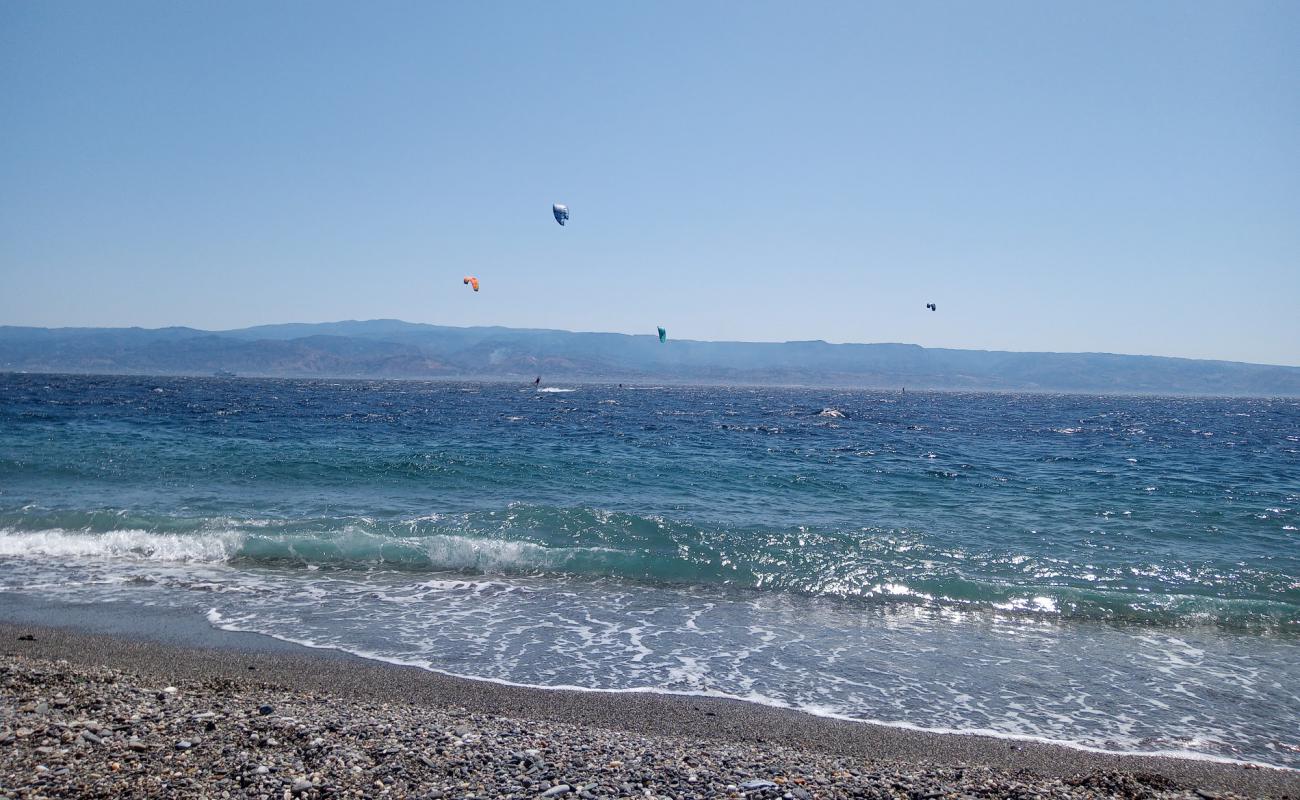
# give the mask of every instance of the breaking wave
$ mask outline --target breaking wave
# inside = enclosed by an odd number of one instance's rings
[[[1154,565],[1070,563],[1060,559],[1034,559],[1004,551],[945,548],[918,536],[892,530],[820,531],[802,527],[783,530],[707,525],[593,509],[514,506],[500,510],[383,521],[364,518],[291,520],[177,519],[125,519],[103,512],[66,521],[90,522],[78,530],[66,525],[31,530],[19,525],[0,529],[0,559],[118,559],[136,561],[345,570],[387,570],[495,575],[558,575],[660,584],[722,586],[740,590],[789,593],[851,603],[916,605],[947,610],[1174,626],[1201,625],[1300,633],[1300,596],[1282,585],[1286,577],[1238,565],[1235,572],[1185,562]],[[1224,585],[1235,586],[1235,594],[1225,596]]]
[[[226,563],[238,554],[246,538],[245,534],[236,532],[208,533],[200,535],[182,534],[160,534],[128,529],[93,533],[54,529],[38,531],[0,530],[0,557],[49,558],[101,557],[184,563]]]

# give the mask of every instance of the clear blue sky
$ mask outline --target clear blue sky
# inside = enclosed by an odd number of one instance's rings
[[[605,3],[4,2],[0,2],[0,324],[237,327],[260,323],[386,317],[455,325],[491,324],[650,333],[662,323],[674,338],[917,342],[927,346],[1158,354],[1300,364],[1300,2]],[[555,200],[573,209],[563,230],[549,216]],[[465,273],[483,280],[478,296],[460,284]]]

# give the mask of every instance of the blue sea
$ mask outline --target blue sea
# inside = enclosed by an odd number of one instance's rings
[[[715,695],[884,724],[1045,740],[1110,751],[1167,753],[1300,767],[1300,401],[594,385],[534,386],[402,382],[55,376],[0,374],[0,616],[6,598],[152,606],[192,613],[214,625],[459,675],[534,686]]]

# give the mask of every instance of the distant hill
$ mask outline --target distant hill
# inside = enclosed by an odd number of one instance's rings
[[[831,344],[821,341],[767,343],[673,340],[661,345],[655,336],[489,327],[461,328],[408,323],[394,320],[272,325],[225,331],[206,331],[188,328],[40,328],[0,326],[0,371],[209,375],[222,370],[246,376],[528,380],[540,374],[548,380],[790,385],[934,389],[1300,396],[1300,367],[1097,353],[1029,353],[925,348],[906,344]]]

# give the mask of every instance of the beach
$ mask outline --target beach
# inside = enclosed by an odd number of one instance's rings
[[[65,1],[0,5],[0,402],[0,799],[649,798],[939,800],[1300,798],[1300,337],[1285,335],[1298,303],[1300,3],[968,3],[479,3],[185,3]]]
[[[1203,760],[1106,754],[1047,744],[971,735],[935,733],[832,719],[726,699],[648,693],[547,690],[460,678],[287,644],[267,637],[216,631],[201,620],[166,612],[5,602],[0,628],[2,700],[0,704],[0,793],[14,797],[791,797],[1133,797],[1300,796],[1300,772]]]

